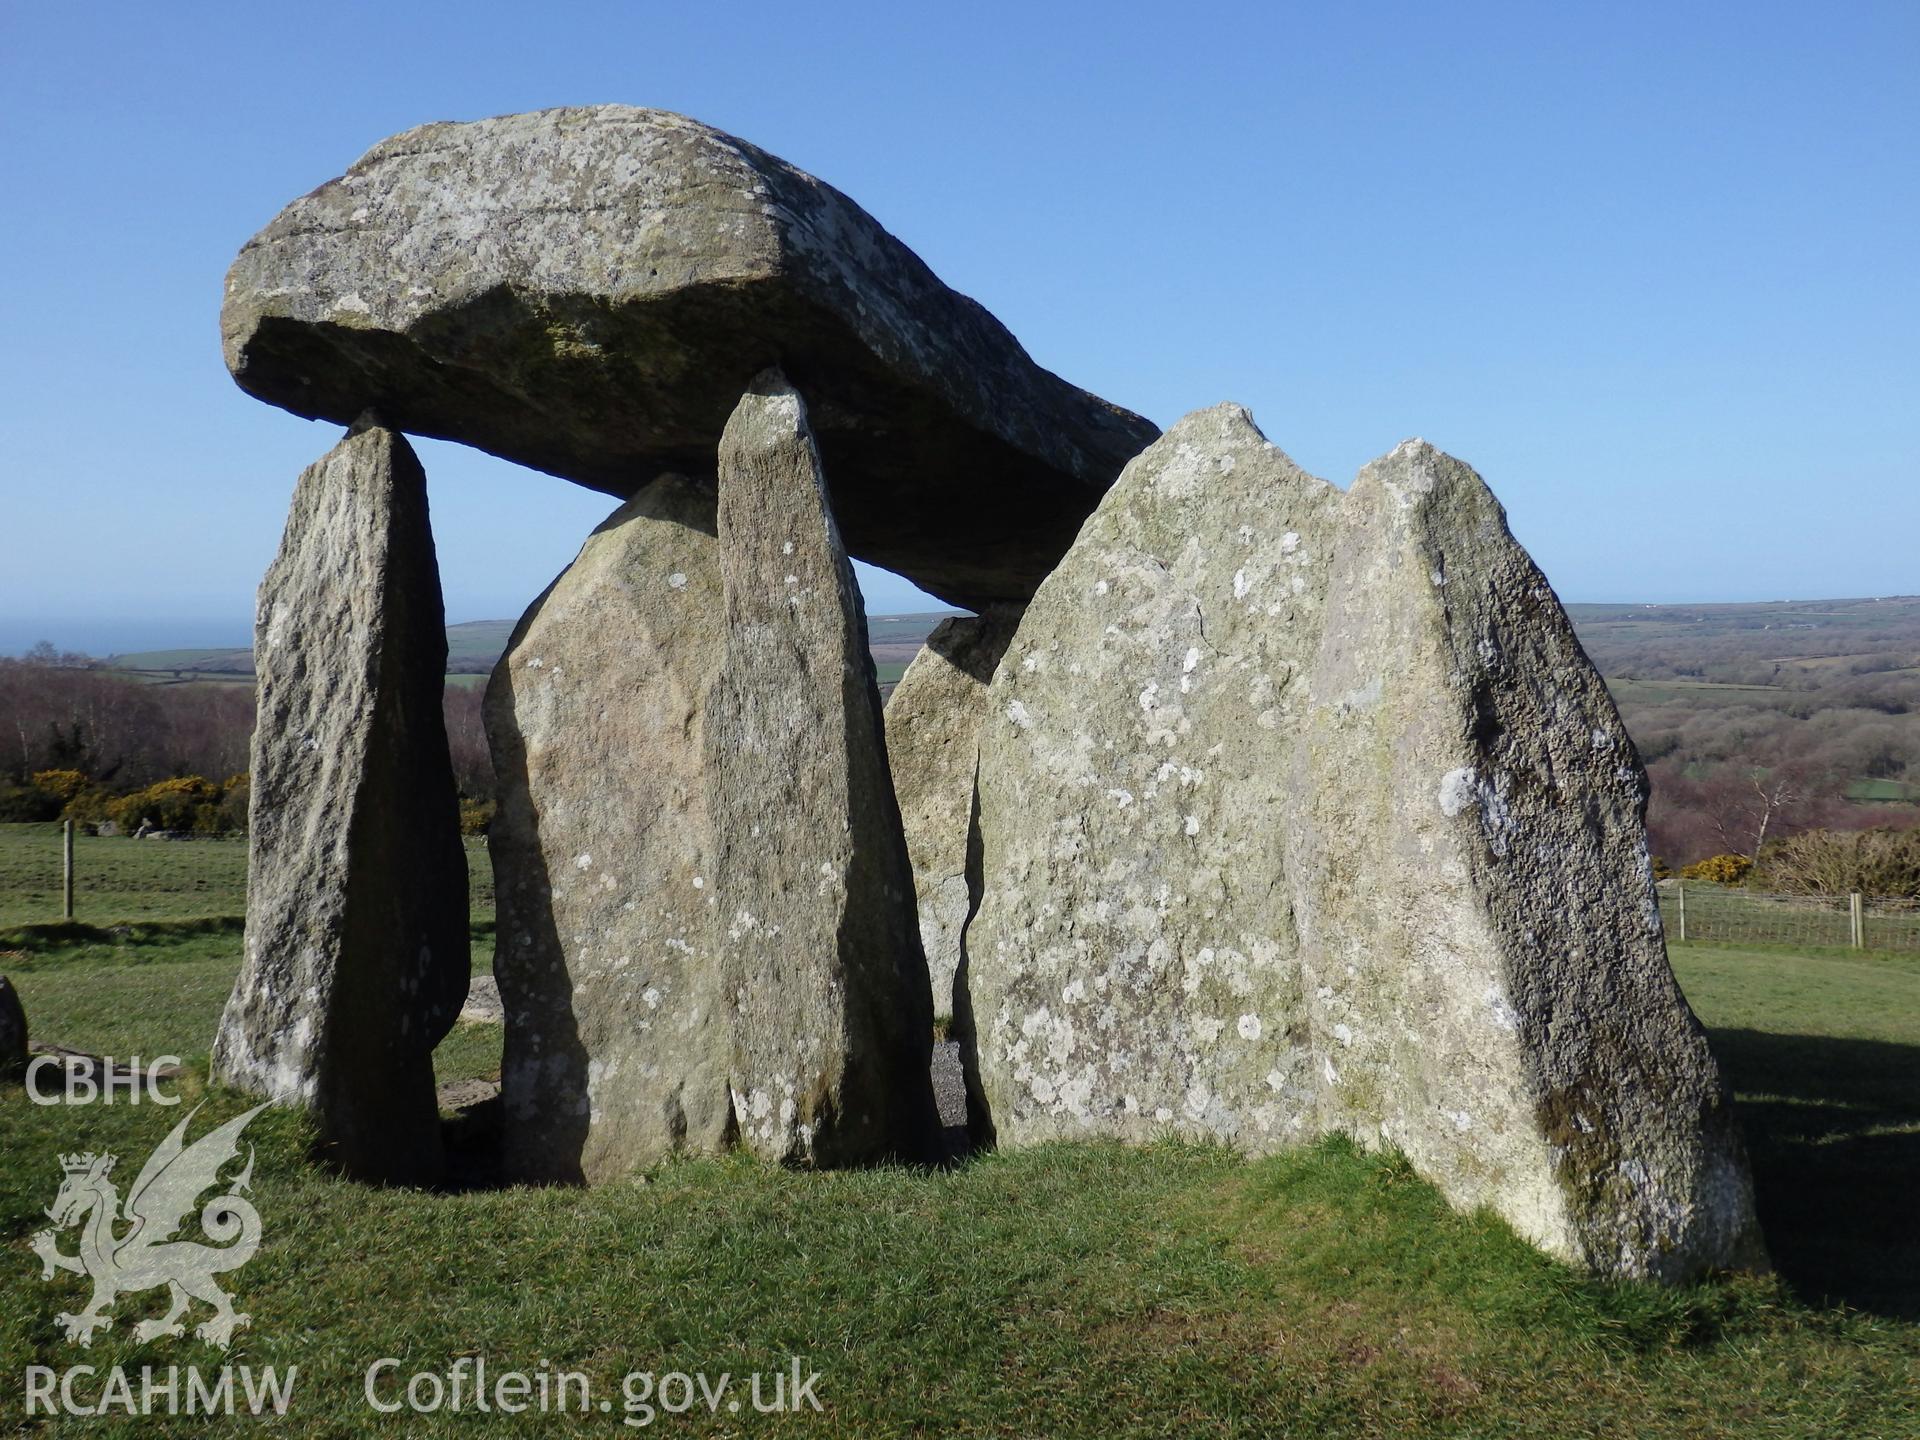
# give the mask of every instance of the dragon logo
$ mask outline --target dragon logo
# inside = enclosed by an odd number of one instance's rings
[[[262,1225],[254,1206],[239,1196],[249,1188],[254,1156],[250,1145],[245,1167],[224,1192],[209,1200],[200,1213],[200,1227],[212,1244],[173,1239],[203,1193],[218,1184],[220,1168],[238,1156],[240,1134],[264,1104],[216,1128],[188,1147],[184,1138],[198,1106],[177,1124],[143,1165],[122,1208],[118,1186],[110,1179],[116,1155],[87,1153],[60,1156],[64,1179],[54,1204],[44,1212],[55,1226],[33,1236],[32,1247],[44,1264],[43,1281],[62,1271],[88,1276],[94,1285],[90,1302],[82,1312],[58,1315],[68,1340],[88,1347],[96,1331],[113,1325],[110,1310],[119,1294],[168,1287],[171,1306],[163,1317],[139,1321],[134,1332],[140,1341],[185,1336],[181,1318],[194,1298],[212,1305],[215,1313],[195,1329],[197,1337],[225,1350],[235,1328],[250,1323],[212,1277],[242,1267],[258,1249]],[[58,1229],[80,1230],[77,1255],[61,1254],[56,1246]]]

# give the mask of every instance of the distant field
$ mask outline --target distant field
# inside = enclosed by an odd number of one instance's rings
[[[1770,702],[1785,693],[1776,687],[1759,685],[1680,680],[1646,681],[1608,677],[1606,683],[1618,703],[1666,704],[1681,700],[1704,705],[1752,703],[1757,699]]]
[[[107,663],[114,668],[161,673],[192,670],[227,671],[252,673],[251,650],[230,648],[196,649],[188,648],[129,653],[110,657]]]
[[[75,840],[76,920],[98,927],[144,922],[239,917],[245,912],[247,853],[246,841],[205,839],[169,841],[79,835]],[[56,824],[0,824],[0,928],[57,922],[61,914],[61,866],[60,827]],[[466,847],[475,915],[490,919],[493,908],[492,873],[484,842],[473,840]]]
[[[1851,799],[1871,802],[1920,803],[1920,785],[1888,779],[1870,779],[1857,781],[1849,788],[1848,794]]]
[[[516,622],[508,620],[487,620],[450,625],[447,630],[449,652],[448,669],[451,673],[471,672],[490,672],[507,645]]]
[[[245,841],[203,840],[174,842],[76,836],[76,918],[101,926],[130,922],[241,916],[245,907],[247,849]],[[58,921],[61,913],[61,854],[59,825],[0,824],[0,927]]]

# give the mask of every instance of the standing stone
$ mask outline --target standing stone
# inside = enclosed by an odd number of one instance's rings
[[[0,1079],[18,1079],[23,1073],[28,1060],[28,1027],[26,1014],[16,989],[7,977],[0,975]]]
[[[1545,578],[1509,533],[1503,510],[1472,469],[1415,440],[1368,467],[1348,494],[1285,821],[1289,876],[1298,911],[1321,1126],[1399,1149],[1459,1207],[1489,1206],[1542,1249],[1606,1275],[1682,1280],[1711,1267],[1764,1263],[1744,1158],[1719,1070],[1669,968],[1644,833],[1646,777],[1616,710]]]
[[[885,704],[886,746],[913,871],[920,934],[929,969],[935,1013],[954,1015],[954,983],[960,961],[961,937],[979,897],[979,876],[967,873],[979,732],[995,670],[1020,620],[1018,607],[995,607],[979,615],[947,618],[933,631]]]
[[[1717,1067],[1668,967],[1644,840],[1645,777],[1615,710],[1544,578],[1507,531],[1503,512],[1474,472],[1416,441],[1369,468],[1346,497],[1295,469],[1231,406],[1189,416],[1129,466],[1027,611],[994,679],[980,741],[977,799],[983,897],[965,938],[964,978],[980,1091],[1001,1144],[1096,1133],[1137,1140],[1168,1129],[1221,1138],[1256,1152],[1331,1131],[1398,1148],[1457,1206],[1492,1208],[1543,1250],[1604,1275],[1683,1280],[1715,1267],[1764,1264],[1744,1159]]]
[[[1001,1144],[1101,1133],[1139,1140],[1173,1129],[1263,1150],[1310,1134],[1311,1085],[1293,918],[1276,823],[1288,787],[1290,748],[1320,625],[1338,490],[1302,471],[1263,437],[1243,408],[1227,404],[1186,417],[1128,466],[1027,610],[995,678],[980,738],[979,808],[984,894],[965,941],[980,1081]]]
[[[430,1052],[456,1018],[469,973],[467,874],[442,708],[447,639],[423,473],[405,438],[365,415],[331,453],[302,473],[279,552],[260,587],[255,635],[257,721],[251,748],[250,855],[245,958],[213,1046],[215,1075],[235,1086],[316,1111],[327,1157],[354,1175],[400,1182],[428,1181],[442,1161]]]
[[[718,524],[726,619],[725,670],[712,690],[703,736],[719,850],[717,870],[723,973],[733,1012],[733,1103],[741,1142],[757,1154],[789,1163],[835,1164],[924,1151],[938,1127],[928,1073],[933,1007],[913,913],[911,873],[882,741],[881,711],[858,590],[835,526],[802,399],[775,370],[758,376],[725,426],[719,453]]]
[[[729,1036],[713,939],[714,851],[703,755],[706,697],[725,661],[725,627],[713,494],[679,477],[667,477],[613,513],[521,621],[489,683],[484,710],[498,785],[498,809],[489,836],[500,916],[495,966],[507,1019],[502,1077],[505,1168],[519,1180],[599,1182],[657,1163],[675,1150],[710,1152],[725,1147],[729,1129]]]

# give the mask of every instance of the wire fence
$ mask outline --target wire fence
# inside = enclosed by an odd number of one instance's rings
[[[1920,901],[1856,896],[1786,896],[1698,882],[1664,881],[1659,886],[1661,912],[1669,940],[1683,943],[1716,942],[1920,952]]]

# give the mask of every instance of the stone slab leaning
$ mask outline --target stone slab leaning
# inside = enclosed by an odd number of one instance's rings
[[[730,1140],[729,1039],[714,941],[714,844],[702,738],[707,694],[725,660],[725,618],[711,488],[667,476],[615,511],[519,623],[487,688],[485,711],[499,804],[489,837],[499,919],[495,968],[506,1018],[502,1080],[505,1170],[517,1180],[599,1182],[653,1165],[675,1151],[716,1152]]]

